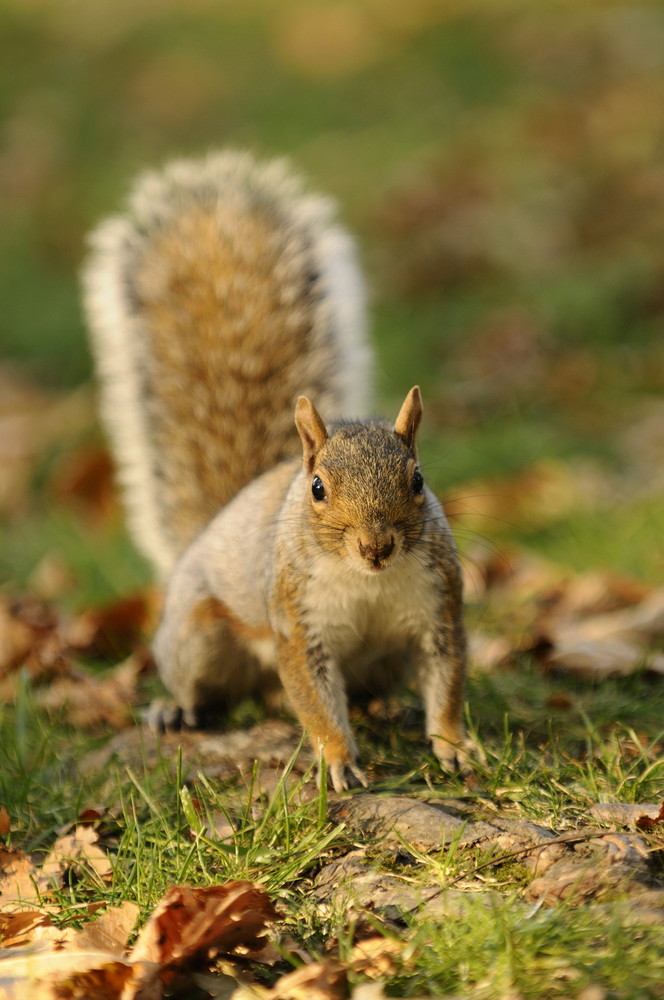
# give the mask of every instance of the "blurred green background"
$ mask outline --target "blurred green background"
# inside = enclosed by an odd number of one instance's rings
[[[0,211],[0,437],[0,575],[29,586],[47,553],[56,552],[73,579],[72,591],[98,597],[134,586],[148,576],[101,493],[102,466],[71,463],[97,441],[77,278],[90,226],[119,206],[133,174],[168,158],[228,145],[291,158],[315,188],[335,196],[345,222],[358,236],[371,291],[379,408],[390,414],[412,382],[421,382],[426,408],[424,471],[450,505],[462,544],[472,550],[478,533],[499,546],[516,541],[577,568],[607,566],[657,582],[664,566],[662,492],[664,464],[664,5],[660,2],[446,2],[435,0],[25,0],[3,0],[0,10]]]

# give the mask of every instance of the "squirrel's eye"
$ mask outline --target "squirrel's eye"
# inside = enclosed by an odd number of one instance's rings
[[[312,494],[315,501],[322,501],[326,499],[326,494],[325,487],[319,476],[314,476],[312,483]]]
[[[418,495],[422,494],[424,486],[424,480],[422,475],[417,468],[413,474],[412,485],[413,494]]]

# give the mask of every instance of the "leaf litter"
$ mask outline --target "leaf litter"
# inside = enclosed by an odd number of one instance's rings
[[[105,726],[116,730],[134,723],[130,707],[140,701],[139,680],[151,667],[151,659],[142,639],[154,617],[154,598],[150,593],[114,601],[97,609],[89,609],[73,616],[67,616],[50,603],[31,597],[14,598],[0,594],[0,700],[11,704],[17,697],[23,678],[27,677],[33,687],[37,704],[53,712],[60,712],[72,725],[85,730],[97,731]],[[83,665],[82,659],[106,659],[114,652],[130,654],[121,662],[101,675]]]
[[[504,550],[498,558],[492,553],[476,552],[466,566],[466,591],[470,603],[480,605],[489,601],[495,614],[505,610],[500,633],[493,634],[477,627],[470,635],[471,667],[481,672],[512,662],[520,654],[533,654],[544,669],[600,679],[643,671],[659,675],[664,674],[664,654],[659,648],[664,642],[664,590],[609,572],[574,573],[529,553],[510,553]]]
[[[37,984],[42,997],[85,997],[89,995],[121,998],[125,1000],[162,996],[164,988],[181,968],[197,963],[209,966],[219,955],[244,960],[263,953],[269,926],[279,917],[264,888],[250,882],[237,881],[207,887],[171,886],[149,916],[131,947],[126,946],[139,917],[139,907],[130,901],[108,909],[80,931],[53,929],[49,914],[33,909],[4,913],[4,905],[0,902],[0,997],[4,1000],[23,1000]]]

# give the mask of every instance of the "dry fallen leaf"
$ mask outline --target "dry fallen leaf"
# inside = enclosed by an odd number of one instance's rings
[[[147,592],[121,598],[101,607],[84,611],[70,624],[65,638],[70,647],[91,656],[117,656],[130,651],[151,626],[154,599],[151,593]]]
[[[347,996],[347,975],[345,967],[335,960],[330,959],[305,966],[280,978],[273,987],[265,995],[265,1000],[339,1000]]]
[[[249,882],[231,882],[205,889],[175,886],[166,893],[149,918],[128,958],[123,958],[123,952],[139,912],[138,906],[128,902],[110,909],[80,931],[60,931],[50,925],[49,919],[33,911],[8,915],[0,924],[1,943],[14,946],[12,956],[3,959],[0,998],[14,1000],[66,1000],[131,1000],[140,995],[141,1000],[159,1000],[164,980],[170,978],[177,966],[207,952],[220,952],[253,956],[262,952],[267,924],[276,919],[277,914],[264,889]],[[90,827],[79,827],[72,836],[61,839],[51,862],[55,871],[65,861],[65,855],[77,854],[89,863],[94,834]],[[19,947],[27,941],[32,943],[27,947]]]
[[[47,603],[30,598],[0,598],[0,701],[13,702],[20,686],[19,669],[27,675],[34,689],[37,703],[48,710],[65,714],[71,725],[90,730],[102,727],[123,728],[134,722],[130,707],[139,700],[138,679],[153,665],[148,650],[139,644],[139,634],[156,618],[158,600],[156,591],[148,591],[144,594],[117,601],[105,608],[89,610],[68,624]],[[87,655],[104,655],[128,646],[135,647],[132,655],[102,676],[87,671],[75,663],[71,656],[84,651]]]
[[[230,955],[241,954],[249,957],[263,948],[267,924],[277,919],[278,914],[265,891],[259,886],[247,881],[238,881],[204,888],[194,888],[187,886],[172,886],[157,905],[139,934],[130,956],[132,962],[156,963],[160,967],[179,964],[199,953],[213,950]]]
[[[136,924],[140,913],[140,907],[136,904],[125,900],[121,905],[107,909],[103,914],[83,927],[74,937],[74,945],[81,950],[95,950],[104,951],[121,959],[127,945],[128,939]]]
[[[647,599],[652,591],[652,587],[642,581],[621,575],[609,570],[587,572],[569,579],[562,593],[558,610],[563,612],[567,617],[586,617],[613,612],[638,605]]]
[[[612,612],[585,617],[580,620],[586,637],[592,639],[616,638],[626,642],[643,643],[664,636],[664,590],[655,590],[638,603]]]
[[[27,904],[34,904],[39,902],[42,894],[52,888],[52,884],[44,873],[37,869],[31,858],[22,851],[5,847],[0,849],[0,911],[11,912],[22,908]]]
[[[556,669],[566,670],[589,677],[604,678],[627,675],[642,667],[659,674],[664,674],[664,654],[650,654],[642,647],[612,636],[594,639],[588,638],[583,627],[569,628],[552,637],[552,645],[545,655],[545,661],[547,665]]]
[[[652,832],[654,828],[661,825],[664,829],[664,800],[656,817],[650,817],[646,815],[639,816],[635,821],[635,826],[640,830],[647,832]]]
[[[572,614],[564,599],[538,623],[535,645],[544,651],[545,662],[554,667],[597,677],[626,675],[643,666],[649,671],[660,674],[664,673],[664,654],[651,651],[651,643],[664,635],[664,590],[655,590],[637,603],[599,614]]]
[[[13,670],[25,659],[33,645],[34,639],[33,631],[27,623],[23,621],[16,615],[14,606],[3,601],[0,605],[0,676],[7,674]]]
[[[122,960],[125,947],[140,912],[137,904],[125,902],[119,906],[110,908],[80,931],[58,929],[52,925],[48,915],[36,910],[29,910],[8,914],[0,914],[0,946],[14,951],[4,955],[1,966],[0,999],[33,1000],[36,996],[61,1000],[131,1000],[140,990],[141,1000],[157,999],[162,993],[161,984],[152,971]]]
[[[138,679],[151,661],[147,650],[140,648],[125,660],[101,676],[89,674],[80,669],[54,680],[48,687],[36,692],[36,701],[42,707],[52,712],[62,712],[72,726],[89,731],[107,727],[120,731],[134,723],[131,707],[139,701]]]
[[[102,951],[36,951],[28,949],[16,949],[16,954],[2,959],[2,978],[0,982],[0,1000],[97,1000],[134,1000],[139,985],[134,986],[135,970],[126,963],[113,961],[112,956]],[[162,993],[160,988],[159,992],[141,993],[141,1000],[158,1000]]]
[[[51,925],[50,916],[40,910],[34,909],[25,909],[18,911],[5,913],[0,911],[0,948],[7,948],[27,945],[33,938],[36,927]]]
[[[112,867],[109,859],[105,852],[98,845],[99,835],[90,825],[81,825],[76,827],[73,833],[59,838],[46,858],[42,866],[42,875],[52,878],[61,879],[65,872],[72,868],[85,869],[91,871],[101,879],[106,879],[111,875]]]
[[[41,684],[58,676],[71,674],[73,669],[63,644],[58,615],[47,603],[30,598],[15,599],[6,596],[0,600],[0,701],[13,702],[20,685],[19,670],[29,679],[32,685]]]
[[[0,804],[0,836],[6,836],[10,832],[11,824],[9,814],[5,806]]]
[[[383,979],[393,976],[397,969],[397,958],[402,954],[404,947],[404,942],[383,936],[377,935],[358,942],[352,949],[349,959],[349,965],[355,973],[359,973],[371,979]]]
[[[490,552],[473,554],[471,565],[464,570],[469,601],[491,599],[493,612],[502,622],[501,634],[495,635],[478,631],[470,637],[469,649],[471,666],[476,670],[488,671],[511,663],[517,654],[533,654],[545,667],[600,679],[612,676],[623,676],[642,669],[655,674],[664,674],[664,653],[657,648],[664,635],[664,591],[610,572],[595,572],[577,575],[530,555],[504,554],[499,560]]]
[[[77,819],[77,825],[94,825],[103,818],[107,811],[106,807],[102,806],[98,807],[90,806],[82,810]]]
[[[65,454],[56,465],[51,475],[50,486],[55,496],[68,505],[74,504],[95,526],[101,523],[114,511],[117,503],[117,494],[114,483],[113,464],[109,451],[97,445],[76,448]]]

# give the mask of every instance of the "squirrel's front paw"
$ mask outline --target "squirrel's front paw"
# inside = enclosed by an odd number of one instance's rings
[[[328,785],[330,783],[335,792],[340,792],[351,788],[362,787],[368,787],[368,782],[366,777],[360,768],[356,764],[342,761],[335,761],[327,764]]]
[[[433,749],[443,768],[447,771],[463,775],[468,772],[468,752],[470,748],[469,742],[465,739],[461,740],[457,743],[437,737],[432,737],[432,743]]]
[[[144,720],[152,731],[156,733],[175,732],[185,729],[201,728],[202,720],[195,711],[186,711],[173,702],[162,699],[154,699],[144,714]]]

